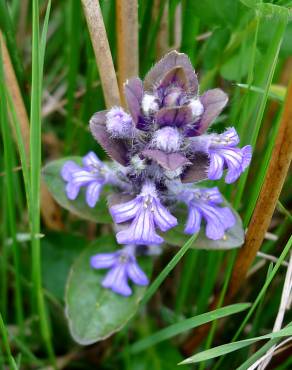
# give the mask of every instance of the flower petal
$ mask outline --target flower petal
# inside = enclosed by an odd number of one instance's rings
[[[156,114],[155,117],[157,123],[160,127],[169,126],[173,126],[180,127],[192,122],[193,118],[192,111],[190,107],[188,106],[182,106],[180,107],[168,107],[160,109]]]
[[[127,265],[127,274],[129,278],[130,279],[137,285],[145,286],[149,284],[149,281],[146,275],[143,271],[139,266],[136,261],[132,261],[134,262],[129,262]]]
[[[139,118],[141,114],[141,106],[143,95],[143,84],[142,82],[139,78],[135,77],[126,81],[124,85],[124,92],[128,108],[131,115],[136,125],[139,121]]]
[[[160,230],[164,232],[173,227],[177,225],[177,220],[161,203],[158,199],[154,199],[153,202],[154,208],[155,208],[153,213],[154,219],[154,221],[156,225]]]
[[[188,234],[192,234],[197,233],[200,229],[201,222],[202,216],[199,210],[196,208],[192,206],[190,206],[187,220],[184,232]]]
[[[72,161],[67,161],[63,166],[61,171],[61,175],[62,177],[65,181],[69,181],[71,180],[71,176],[73,172],[81,170],[81,167],[74,162]]]
[[[89,170],[98,168],[102,166],[104,164],[99,159],[95,153],[91,151],[87,155],[83,157],[82,161],[84,166],[88,168],[89,168]]]
[[[147,149],[142,152],[142,154],[147,158],[153,160],[165,169],[172,171],[174,171],[180,167],[191,163],[183,154],[176,152],[178,153],[165,153],[164,151],[156,149]]]
[[[113,219],[116,223],[120,223],[125,222],[134,218],[139,210],[141,206],[141,198],[137,197],[127,202],[116,204],[110,207],[110,209],[109,209]]]
[[[156,64],[154,66],[146,75],[144,81],[144,86],[145,90],[150,90],[161,81],[162,77],[166,75],[169,70],[175,67],[182,67],[186,75],[189,85],[189,92],[193,94],[197,94],[198,90],[198,80],[191,63],[189,59],[186,54],[180,53],[176,52],[178,51],[172,51],[169,53]]]
[[[107,132],[105,123],[106,119],[106,115],[108,111],[102,111],[94,114],[90,120],[90,129],[94,137],[110,157],[124,166],[128,165],[128,149],[124,141],[120,139],[116,139],[111,137],[109,133]]]
[[[106,288],[108,288],[115,292],[124,296],[129,296],[133,293],[127,282],[126,265],[124,264],[120,264],[115,267],[114,267],[109,271],[108,272],[102,282],[102,286]]]
[[[200,125],[198,129],[198,133],[201,134],[205,132],[209,126],[221,112],[227,103],[228,101],[228,96],[220,89],[216,88],[216,89],[209,90],[200,97],[200,100],[204,107],[204,113],[203,113],[200,121]]]
[[[103,183],[96,181],[89,184],[86,190],[86,201],[89,206],[89,207],[93,208],[96,204],[99,198],[103,185]]]
[[[163,242],[163,238],[158,235],[155,230],[154,222],[152,213],[149,209],[145,209],[142,207],[131,224],[128,228],[117,233],[116,237],[119,244],[160,244]]]
[[[218,154],[214,152],[213,151],[210,155],[209,160],[210,158],[210,165],[208,171],[208,178],[212,180],[216,180],[221,178],[223,174],[224,164],[224,159]]]
[[[183,68],[179,66],[180,67],[175,67],[168,71],[163,77],[156,88],[158,90],[163,89],[161,90],[165,90],[168,86],[173,85],[180,87],[186,90],[188,86],[188,83],[185,72]]]
[[[80,190],[80,185],[76,184],[74,184],[71,182],[69,182],[66,186],[66,192],[68,199],[73,200],[75,200],[77,197]]]
[[[117,260],[117,254],[116,252],[114,253],[103,253],[97,254],[91,257],[90,262],[91,267],[95,268],[96,269],[104,269],[113,267],[116,264]]]

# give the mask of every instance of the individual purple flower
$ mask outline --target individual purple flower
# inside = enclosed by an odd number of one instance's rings
[[[222,197],[217,187],[209,189],[201,189],[187,190],[181,195],[181,199],[188,205],[188,217],[185,228],[185,233],[192,234],[199,232],[201,226],[202,220],[205,220],[206,226],[206,235],[209,239],[216,240],[223,238],[226,230],[234,226],[236,222],[235,217],[232,212],[228,207],[221,207],[219,206],[223,201]]]
[[[67,161],[63,166],[61,172],[62,177],[67,183],[66,187],[66,191],[67,197],[71,200],[75,200],[77,197],[81,188],[82,187],[86,187],[86,202],[90,207],[94,207],[99,199],[100,193],[106,181],[103,172],[105,166],[98,158],[93,152],[89,152],[82,160],[84,166],[79,166],[73,161]]]
[[[235,128],[230,128],[221,134],[214,134],[199,136],[193,139],[191,146],[194,151],[204,152],[208,154],[210,163],[208,169],[208,178],[212,180],[219,180],[223,175],[223,170],[227,167],[227,173],[225,179],[225,183],[231,183],[237,180],[243,171],[244,172],[250,163],[252,154],[252,149],[250,145],[240,148],[236,147],[239,143],[239,138]]]
[[[137,263],[135,255],[135,246],[129,245],[119,251],[111,253],[101,253],[91,257],[90,262],[93,269],[109,269],[105,277],[102,281],[102,286],[124,296],[129,296],[132,294],[132,290],[127,281],[130,280],[136,285],[145,286],[149,283],[147,276],[142,270]]]
[[[160,244],[163,242],[163,238],[156,233],[156,228],[158,228],[162,231],[166,231],[171,228],[177,225],[177,219],[164,207],[159,199],[155,186],[152,182],[147,181],[143,186],[140,194],[133,199],[125,203],[113,205],[110,209],[110,212],[114,220],[117,224],[126,222],[132,220],[130,226],[125,229],[118,232],[116,237],[119,244]]]

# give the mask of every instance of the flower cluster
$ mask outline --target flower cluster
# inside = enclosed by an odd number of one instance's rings
[[[115,189],[115,200],[110,200],[109,210],[117,229],[116,241],[125,247],[118,252],[93,256],[91,260],[91,267],[110,269],[103,281],[103,286],[125,296],[132,294],[128,282],[129,278],[134,284],[146,285],[148,281],[142,270],[138,267],[135,256],[137,247],[142,245],[151,246],[163,243],[163,233],[177,225],[178,221],[175,215],[175,209],[181,202],[187,206],[188,212],[185,228],[185,234],[197,233],[204,224],[207,238],[215,240],[223,238],[226,231],[235,225],[235,216],[229,208],[223,206],[223,199],[217,188],[208,189],[199,187],[195,184],[206,179],[217,180],[223,177],[226,169],[225,183],[235,182],[251,161],[251,146],[239,147],[239,138],[234,128],[229,128],[221,134],[207,133],[209,126],[221,112],[228,100],[227,95],[220,89],[209,90],[200,96],[197,77],[187,56],[174,51],[169,53],[153,67],[142,82],[139,78],[132,78],[125,83],[124,90],[128,108],[127,112],[121,107],[114,107],[109,110],[95,113],[90,121],[90,128],[94,137],[116,164],[115,168],[101,162],[92,151],[84,157],[82,166],[70,161],[65,164],[62,170],[62,177],[67,182],[66,191],[69,199],[75,199],[81,187],[86,188],[86,201],[91,208],[95,206],[103,186],[110,183]]]

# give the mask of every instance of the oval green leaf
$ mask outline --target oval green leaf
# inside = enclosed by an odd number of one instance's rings
[[[72,267],[67,282],[65,301],[66,305],[66,316],[68,320],[71,334],[75,341],[82,345],[88,345],[105,339],[122,328],[133,316],[138,310],[139,304],[145,293],[146,287],[133,286],[133,294],[129,297],[124,297],[102,287],[101,282],[105,275],[106,270],[95,270],[91,268],[89,263],[91,255],[104,252],[112,252],[116,247],[116,243],[112,237],[102,237],[84,251],[75,262]],[[139,264],[145,273],[149,276],[152,268],[152,260],[148,257],[140,257]]]
[[[98,223],[106,224],[113,222],[108,211],[106,197],[106,189],[105,189],[97,204],[94,208],[90,208],[86,203],[84,189],[81,190],[76,200],[69,200],[66,195],[65,188],[66,184],[60,175],[63,164],[69,160],[71,160],[79,164],[81,164],[82,157],[73,156],[75,157],[67,157],[48,163],[42,170],[44,180],[50,192],[56,201],[64,208],[84,219]]]

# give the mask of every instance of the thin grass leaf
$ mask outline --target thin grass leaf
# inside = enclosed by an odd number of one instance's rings
[[[139,341],[133,344],[130,349],[131,353],[137,353],[142,351],[156,344],[197,327],[206,323],[243,311],[250,307],[250,303],[240,303],[221,308],[199,315],[181,321],[175,324],[169,326]]]
[[[40,44],[39,25],[39,0],[34,0],[32,5],[32,77],[31,100],[30,123],[30,147],[31,145],[30,155],[30,220],[32,236],[32,267],[33,295],[33,301],[37,308],[39,316],[41,333],[49,356],[52,364],[55,364],[55,360],[46,310],[45,305],[44,297],[42,289],[41,268],[41,263],[40,240],[34,236],[40,233],[40,189],[41,167],[41,100],[42,78],[44,51],[44,44],[46,39],[47,23],[45,23],[43,36]],[[47,8],[50,9],[50,2]]]
[[[0,43],[0,114],[1,128],[4,150],[4,161],[6,176],[5,175],[6,184],[5,191],[7,199],[7,207],[6,207],[9,230],[10,235],[12,239],[12,244],[13,258],[16,272],[15,279],[15,305],[17,321],[21,335],[23,335],[24,327],[24,319],[22,295],[20,280],[21,271],[20,266],[20,253],[16,235],[16,219],[15,198],[13,172],[13,147],[10,126],[8,118],[7,103],[5,88],[5,79],[2,60],[2,43]]]
[[[181,259],[190,247],[197,237],[197,234],[194,234],[179,250],[167,265],[160,273],[147,290],[141,302],[141,306],[147,303],[155,293],[163,282]]]
[[[286,91],[286,87],[278,85],[272,84],[268,92],[268,97],[272,99],[281,103],[284,102]],[[237,83],[236,85],[241,88],[247,90],[245,89],[249,89],[251,91],[256,92],[263,95],[265,92],[266,91],[262,88],[255,86],[241,83]]]
[[[292,335],[292,327],[290,326],[273,333],[253,338],[243,340],[236,342],[230,343],[215,347],[211,349],[201,352],[182,361],[179,365],[182,365],[204,361],[227,354],[245,347],[258,341],[273,338],[271,339],[280,338]]]
[[[8,358],[9,364],[11,370],[18,370],[18,368],[14,359],[12,356],[9,344],[7,331],[4,323],[2,317],[1,312],[0,315],[0,333],[2,338],[2,342],[3,346]]]

